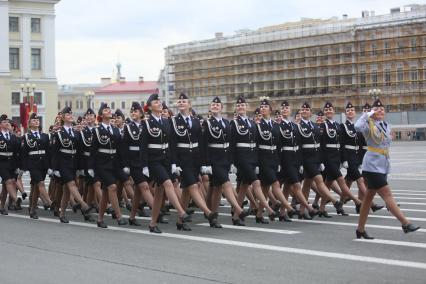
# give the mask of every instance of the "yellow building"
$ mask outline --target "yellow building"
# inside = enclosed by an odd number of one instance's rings
[[[0,0],[0,113],[5,113],[13,118],[13,120],[19,122],[19,105],[25,95],[21,90],[21,84],[35,84],[34,94],[34,101],[37,105],[39,114],[42,119],[42,123],[44,130],[53,121],[57,112],[57,82],[55,68],[55,6],[60,0]]]
[[[194,109],[201,114],[207,113],[209,104],[214,96],[220,96],[225,105],[225,111],[229,116],[233,114],[235,101],[238,95],[244,95],[250,103],[251,110],[258,106],[259,97],[266,96],[270,98],[275,110],[284,99],[289,101],[293,108],[298,108],[305,99],[317,110],[323,107],[325,100],[331,101],[342,112],[347,100],[360,107],[367,101],[371,102],[370,89],[381,89],[381,98],[387,106],[389,111],[402,113],[413,111],[426,110],[426,5],[411,5],[401,9],[392,9],[390,13],[385,15],[376,15],[372,12],[363,12],[361,18],[349,18],[345,15],[341,18],[334,17],[329,19],[302,19],[301,21],[251,30],[242,30],[230,37],[217,32],[215,38],[169,46],[165,49],[166,69],[164,81],[167,85],[161,89],[169,90],[165,93],[172,100],[181,92],[185,92],[192,98]],[[402,118],[394,122],[401,124],[407,124]]]

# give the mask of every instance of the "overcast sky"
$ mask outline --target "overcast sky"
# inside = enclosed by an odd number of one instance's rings
[[[147,80],[157,80],[161,69],[164,65],[164,47],[173,44],[212,38],[215,32],[223,32],[225,36],[234,34],[236,30],[247,28],[251,29],[298,20],[302,17],[319,18],[325,19],[335,16],[341,17],[343,13],[351,17],[360,17],[362,10],[374,10],[376,15],[389,13],[390,8],[416,3],[425,3],[426,1],[384,0],[258,0],[161,0],[154,1],[137,0],[62,0],[56,6],[56,56],[58,83],[98,83],[101,77],[110,77],[113,73],[115,65],[119,60],[122,65],[122,74],[128,80],[136,80],[140,74]]]

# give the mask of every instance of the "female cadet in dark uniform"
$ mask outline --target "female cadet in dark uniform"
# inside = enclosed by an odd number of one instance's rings
[[[76,175],[77,161],[76,149],[78,149],[79,133],[73,131],[72,126],[73,120],[72,111],[70,107],[63,108],[62,115],[63,125],[55,134],[52,142],[53,146],[52,153],[52,165],[55,176],[59,177],[64,186],[61,203],[60,220],[63,223],[69,223],[69,222],[65,214],[71,195],[78,204],[74,205],[74,210],[80,208],[85,220],[88,221],[94,221],[90,215],[91,208],[84,202],[79,192],[75,182]]]
[[[108,228],[104,221],[104,216],[109,200],[116,216],[118,225],[127,225],[127,221],[122,217],[118,202],[117,191],[117,187],[116,183],[119,179],[118,174],[121,169],[120,159],[118,151],[121,141],[121,135],[119,129],[110,124],[110,120],[112,116],[111,110],[106,104],[102,104],[97,115],[101,117],[101,121],[100,125],[92,130],[93,138],[91,160],[91,169],[93,169],[101,181],[103,191],[101,200],[99,206],[99,213],[97,223],[98,227],[103,228]]]
[[[331,102],[326,102],[323,108],[326,118],[323,124],[321,124],[322,131],[321,132],[321,150],[323,155],[323,159],[325,167],[326,177],[326,185],[330,188],[334,180],[336,181],[341,191],[341,200],[344,201],[348,197],[355,202],[356,207],[360,209],[361,201],[352,194],[345,181],[340,171],[341,161],[341,129],[338,124],[334,120],[334,108]],[[347,215],[342,208],[339,214]],[[326,200],[322,200],[323,203]]]
[[[301,115],[302,119],[298,127],[299,132],[301,136],[302,158],[303,162],[304,176],[305,177],[302,189],[306,199],[308,199],[311,186],[314,181],[318,191],[322,199],[329,200],[332,202],[338,213],[342,212],[343,203],[333,198],[324,182],[320,172],[321,159],[320,146],[320,130],[318,126],[310,121],[310,118],[312,114],[310,105],[306,102],[301,105]],[[323,201],[320,208],[319,216],[328,215],[325,209],[325,204]],[[300,212],[303,217],[304,206],[302,206]]]
[[[8,194],[14,203],[18,202],[15,182],[16,184],[15,172],[19,166],[19,161],[20,139],[10,132],[10,121],[7,116],[4,114],[0,116],[0,176],[2,180],[3,187],[2,196],[2,201],[0,205],[0,214],[7,215],[7,211],[5,208],[5,202]]]
[[[363,135],[355,130],[354,121],[356,114],[354,107],[349,101],[346,106],[345,111],[346,121],[340,125],[341,131],[342,160],[342,166],[347,169],[347,174],[345,177],[346,183],[349,189],[354,181],[357,183],[359,193],[358,198],[362,200],[366,192],[365,184],[361,174],[359,170],[361,163],[359,159],[360,151],[359,144],[360,136]],[[374,212],[383,208],[384,207],[373,203],[371,208]],[[359,204],[356,208],[356,212],[359,213],[360,209]]]
[[[308,203],[308,202],[302,192],[301,187],[301,183],[303,171],[300,135],[297,124],[291,121],[291,109],[288,102],[284,101],[281,105],[281,109],[282,121],[280,125],[281,141],[280,145],[281,159],[281,172],[285,185],[288,186],[296,199],[309,210],[311,218],[319,213]]]
[[[231,152],[233,156],[232,160],[236,167],[241,180],[240,190],[242,191],[238,194],[244,194],[248,191],[248,187],[251,186],[254,193],[261,205],[261,209],[266,208],[272,222],[276,216],[275,211],[270,207],[262,190],[258,175],[259,169],[257,144],[257,126],[255,122],[247,117],[247,104],[244,97],[240,96],[237,100],[236,106],[237,116],[231,123],[231,140],[230,144]],[[270,223],[262,218],[263,210],[257,210],[256,215],[256,223]]]
[[[387,175],[390,171],[390,167],[389,148],[392,140],[391,133],[391,128],[389,124],[384,121],[385,113],[384,105],[378,98],[373,104],[373,108],[370,112],[362,114],[355,124],[355,129],[363,134],[367,145],[367,151],[364,157],[362,165],[362,173],[367,185],[367,192],[362,204],[360,214],[358,225],[356,232],[357,238],[372,239],[365,230],[365,226],[372,201],[377,192],[385,202],[388,209],[402,224],[402,228],[405,233],[413,232],[421,228],[410,223],[403,213],[397,205],[392,195],[391,190],[387,182]]]
[[[144,165],[148,165],[143,170],[145,175],[151,178],[157,185],[154,196],[154,202],[149,230],[154,233],[161,233],[161,230],[158,228],[157,223],[163,199],[164,192],[169,201],[178,212],[178,224],[182,224],[188,221],[190,217],[183,209],[175,192],[172,180],[172,174],[180,174],[180,170],[172,159],[169,146],[171,131],[171,126],[169,121],[162,118],[162,103],[157,94],[153,94],[148,98],[147,103],[151,113],[143,126],[142,139],[142,156]]]
[[[260,111],[263,117],[257,126],[257,142],[259,162],[259,178],[261,182],[263,193],[267,196],[270,186],[272,195],[279,201],[280,201],[282,210],[280,215],[282,219],[287,218],[285,211],[286,208],[290,217],[295,213],[295,211],[286,199],[281,189],[278,177],[278,173],[281,172],[280,157],[280,152],[279,150],[281,146],[280,131],[279,125],[271,119],[272,108],[268,101],[265,99],[261,102]],[[269,219],[273,219],[272,215]]]
[[[33,191],[31,197],[29,208],[30,218],[38,219],[36,211],[38,198],[41,197],[43,203],[46,207],[50,207],[52,203],[46,191],[44,182],[47,173],[51,174],[52,172],[50,164],[50,142],[49,135],[40,132],[39,129],[40,123],[39,118],[36,113],[32,113],[29,119],[29,131],[23,137],[21,145],[21,159],[23,171],[30,171],[31,183]]]
[[[221,117],[221,112],[223,106],[219,97],[215,97],[210,105],[210,109],[212,116],[203,122],[204,134],[203,142],[205,147],[204,154],[204,158],[202,172],[210,174],[210,184],[213,190],[210,190],[211,198],[211,211],[216,213],[223,193],[229,203],[233,206],[234,214],[232,221],[234,225],[240,226],[244,226],[244,218],[251,213],[247,210],[243,210],[236,200],[229,177],[229,173],[231,164],[231,157],[229,145],[230,139],[230,126],[229,122]],[[210,222],[210,226],[214,228],[223,228],[218,222]]]
[[[153,203],[153,197],[149,189],[147,178],[143,173],[143,168],[147,166],[142,158],[142,130],[143,126],[141,121],[142,115],[142,110],[141,105],[137,102],[133,102],[130,110],[131,120],[129,123],[124,126],[123,137],[123,141],[121,145],[121,158],[125,168],[132,178],[135,186],[130,215],[129,218],[129,224],[135,226],[141,226],[141,224],[135,218],[142,198],[152,209]]]
[[[174,158],[178,167],[182,169],[180,174],[182,191],[182,205],[184,209],[188,208],[189,200],[191,197],[199,209],[203,211],[209,222],[214,222],[217,217],[217,213],[211,211],[207,206],[205,200],[201,194],[199,186],[199,179],[201,163],[202,136],[201,125],[198,118],[190,114],[190,102],[186,94],[182,93],[178,96],[177,105],[179,112],[176,116],[171,118],[172,126],[172,134],[171,139]],[[185,222],[183,225],[177,224],[178,230],[192,230]]]

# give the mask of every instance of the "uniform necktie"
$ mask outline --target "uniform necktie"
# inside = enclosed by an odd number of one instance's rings
[[[71,128],[70,127],[68,131],[69,135],[69,136],[73,137],[73,133]]]
[[[9,134],[10,133],[6,133],[6,139],[9,140],[10,139]]]
[[[161,117],[158,121],[161,126],[163,126],[163,125]]]
[[[251,127],[250,121],[246,118],[245,121],[248,127]]]
[[[224,129],[226,127],[224,122],[225,121],[221,120],[221,123]]]
[[[190,129],[191,128],[189,116],[188,118],[187,116],[186,121],[187,125]]]
[[[39,139],[40,138],[38,132],[36,132],[34,133],[36,138]]]
[[[381,122],[379,123],[383,130],[386,130],[386,126],[382,123],[384,122]]]
[[[271,128],[272,128],[272,121],[269,121],[268,123]]]
[[[107,129],[110,134],[112,134],[111,131],[111,130],[110,126],[107,126]]]

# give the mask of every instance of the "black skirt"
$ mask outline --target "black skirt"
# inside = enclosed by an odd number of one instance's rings
[[[387,185],[388,185],[387,180],[387,174],[363,171],[362,174],[366,183],[368,189],[373,190],[378,190]]]

